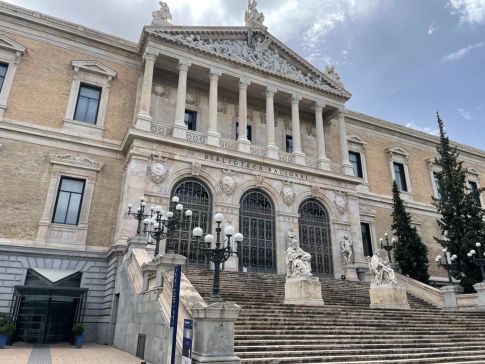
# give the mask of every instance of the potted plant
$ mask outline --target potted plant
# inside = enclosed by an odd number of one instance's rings
[[[73,326],[72,331],[75,337],[75,343],[77,348],[81,348],[84,342],[84,325],[80,323],[77,323]]]
[[[16,330],[16,326],[14,324],[10,323],[9,322],[9,316],[5,313],[0,313],[0,349],[3,349],[7,343],[7,340],[10,335]]]

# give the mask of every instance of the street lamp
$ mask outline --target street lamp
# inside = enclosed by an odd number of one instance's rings
[[[395,246],[396,240],[394,237],[392,237],[391,242],[391,244],[389,244],[388,234],[387,232],[383,235],[385,235],[386,245],[383,244],[383,240],[384,239],[380,238],[380,243],[381,249],[383,249],[387,251],[388,255],[388,259],[389,263],[392,263],[391,255],[391,251],[393,250]]]
[[[467,255],[472,263],[473,263],[480,267],[482,275],[482,281],[485,281],[485,254],[481,246],[481,243],[477,242],[475,245],[477,249],[477,250],[472,249]]]
[[[214,273],[212,294],[211,299],[215,301],[219,301],[223,299],[220,295],[220,264],[226,262],[232,254],[237,254],[237,252],[232,250],[231,243],[232,239],[238,243],[243,241],[243,235],[240,233],[235,233],[234,227],[228,226],[224,229],[224,233],[227,238],[227,245],[222,247],[221,246],[221,224],[224,219],[223,214],[219,213],[214,215],[214,219],[217,224],[216,231],[216,237],[215,248],[210,248],[215,238],[210,234],[206,234],[204,237],[204,241],[208,247],[203,248],[201,247],[198,248],[207,256],[208,260],[214,263]],[[194,228],[192,233],[196,240],[196,246],[198,246],[198,242],[205,232],[199,227]]]
[[[128,205],[129,210],[128,214],[135,215],[134,217],[139,221],[137,233],[139,234],[141,223],[140,217],[143,217],[143,222],[144,226],[143,233],[149,235],[155,243],[148,242],[148,244],[155,244],[155,249],[154,256],[158,256],[159,252],[160,241],[167,238],[167,253],[174,253],[173,240],[174,232],[180,228],[183,217],[183,205],[179,203],[179,198],[175,195],[172,199],[172,211],[164,212],[161,206],[150,206],[150,214],[144,214],[144,207],[147,204],[142,200],[141,207],[137,209],[137,213],[131,213],[132,204]],[[190,219],[192,215],[192,210],[185,210],[185,216]]]
[[[141,222],[146,218],[152,215],[150,214],[145,214],[145,209],[146,205],[145,198],[146,197],[142,196],[140,198],[140,206],[135,210],[137,211],[132,211],[133,206],[132,203],[128,204],[128,215],[132,216],[138,221],[137,226],[137,235],[139,236],[141,232]]]
[[[442,257],[443,256],[439,255],[435,258],[438,268],[442,267],[447,271],[449,283],[452,284],[452,271],[456,268],[456,264],[457,256],[456,254],[450,255],[450,254],[447,249],[448,248],[443,248],[442,250],[445,256],[445,259],[443,263],[442,261]]]

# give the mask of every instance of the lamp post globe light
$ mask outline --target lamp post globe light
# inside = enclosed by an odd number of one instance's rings
[[[470,250],[470,251],[467,255],[472,263],[473,263],[480,267],[482,276],[482,281],[485,281],[485,253],[482,247],[481,243],[478,242],[474,245],[476,246],[476,250],[474,249]]]
[[[207,247],[203,248],[198,248],[207,256],[208,260],[214,263],[214,270],[213,287],[211,296],[211,300],[216,301],[220,301],[223,299],[220,295],[220,264],[225,262],[234,254],[238,254],[237,251],[233,251],[231,244],[233,238],[235,242],[239,243],[243,241],[243,235],[240,233],[235,233],[234,227],[228,225],[224,230],[224,234],[227,238],[226,242],[227,242],[226,246],[221,246],[221,223],[223,222],[224,218],[223,214],[218,213],[214,215],[214,220],[217,224],[216,231],[216,235],[215,248],[211,248],[211,246],[214,241],[214,237],[210,234],[206,234],[204,237],[204,241]],[[203,230],[199,227],[193,229],[192,233],[196,240],[197,246],[199,240],[204,234]]]
[[[449,284],[452,284],[452,272],[456,267],[457,254],[452,255],[449,253],[447,248],[443,248],[442,250],[444,254],[444,261],[442,261],[443,256],[439,255],[435,258],[438,268],[442,267],[447,271]]]
[[[381,249],[383,249],[387,251],[388,255],[388,259],[389,263],[392,263],[391,254],[391,252],[395,247],[396,240],[393,236],[391,240],[391,244],[389,244],[388,234],[387,232],[383,235],[385,236],[386,244],[385,246],[381,237],[380,239],[380,243]]]
[[[144,211],[146,204],[143,197],[140,199],[144,205],[137,209],[137,213],[131,213],[132,204],[128,205],[129,212],[127,213],[132,215],[139,214],[133,217],[138,220],[137,234],[140,235],[141,221],[139,218],[143,217],[143,222],[144,226],[143,233],[151,237],[152,241],[146,244],[155,244],[155,248],[154,257],[159,254],[160,241],[167,238],[167,253],[174,253],[173,241],[174,233],[176,230],[180,229],[184,216],[190,220],[192,216],[192,210],[187,210],[183,214],[183,205],[179,203],[179,198],[175,195],[172,199],[172,211],[164,212],[161,206],[150,206],[150,214],[145,214]]]
[[[141,233],[141,224],[143,220],[152,215],[150,214],[146,214],[145,211],[146,206],[145,197],[141,195],[140,200],[140,206],[136,208],[136,211],[132,211],[133,207],[131,203],[127,205],[128,209],[128,215],[134,216],[132,217],[137,220],[137,229],[136,233],[139,237]]]

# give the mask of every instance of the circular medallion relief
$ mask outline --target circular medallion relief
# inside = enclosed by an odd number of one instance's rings
[[[154,163],[151,168],[153,174],[159,176],[163,175],[166,172],[166,168],[164,164],[160,163]]]

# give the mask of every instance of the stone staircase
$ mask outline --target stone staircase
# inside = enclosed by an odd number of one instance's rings
[[[369,284],[321,278],[324,307],[283,306],[285,277],[281,275],[268,274],[221,272],[221,294],[226,301],[234,301],[242,307],[240,317],[236,323],[235,336],[235,350],[242,363],[437,363],[485,363],[485,313],[444,312],[408,294],[411,310],[407,311],[376,309],[369,309]],[[190,268],[184,273],[203,297],[209,297],[212,289],[212,272],[204,270]]]

